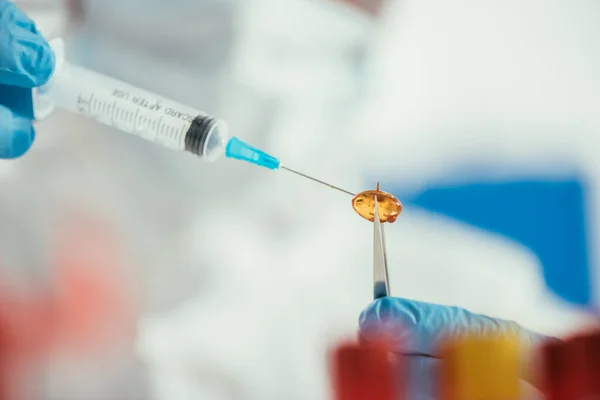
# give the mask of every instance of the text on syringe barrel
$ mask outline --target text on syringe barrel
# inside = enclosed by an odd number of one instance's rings
[[[174,150],[184,150],[186,134],[195,118],[207,115],[189,107],[135,87],[126,83],[99,74],[74,65],[66,65],[57,81],[57,104],[63,108],[95,119],[102,123],[143,138]]]

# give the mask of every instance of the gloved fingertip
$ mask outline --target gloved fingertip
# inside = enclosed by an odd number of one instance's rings
[[[0,0],[0,20],[2,24],[0,31],[2,50],[0,54],[0,82],[4,84],[30,88],[42,85],[48,81],[54,69],[55,58],[52,50],[43,36],[39,33],[34,21],[30,18],[11,1]]]
[[[396,324],[399,322],[403,324],[413,325],[415,322],[414,311],[404,303],[410,304],[412,301],[400,298],[386,297],[377,299],[373,302],[361,313],[359,322],[366,323],[370,321],[376,321],[377,323],[384,324],[391,323]]]
[[[399,300],[391,297],[385,297],[376,300],[372,303],[360,314],[359,321],[359,331],[361,339],[370,342],[377,340],[383,340],[389,343],[394,349],[399,350],[405,346],[412,333],[412,325],[398,308],[396,303]]]
[[[26,49],[20,53],[21,61],[24,71],[29,77],[31,87],[38,87],[48,82],[54,70],[55,64],[55,57],[54,53],[48,44],[43,39],[34,41],[30,40],[21,40],[20,43],[23,49]]]
[[[378,319],[383,323],[394,320],[398,315],[396,304],[397,303],[397,299],[390,297],[383,297],[374,302],[375,307],[375,311]]]
[[[0,5],[0,19],[3,21],[9,21],[20,27],[29,31],[33,33],[37,33],[37,29],[33,20],[27,16],[28,15],[18,8],[16,4],[11,1],[7,1],[3,0]]]
[[[12,154],[10,158],[18,158],[24,155],[30,149],[33,144],[36,135],[34,127],[30,123],[29,129],[27,130],[15,132],[13,137]]]
[[[35,138],[35,131],[30,120],[25,118],[13,115],[11,111],[3,107],[0,107],[0,158],[5,159],[14,159],[22,156],[29,150]]]

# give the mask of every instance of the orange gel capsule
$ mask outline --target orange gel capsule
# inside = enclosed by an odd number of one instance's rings
[[[353,208],[358,215],[372,222],[374,221],[374,217],[375,197],[377,197],[379,212],[379,216],[380,222],[386,222],[391,223],[395,222],[402,209],[402,204],[396,197],[389,193],[379,190],[379,184],[377,184],[376,190],[370,190],[359,193],[353,198],[352,203]]]

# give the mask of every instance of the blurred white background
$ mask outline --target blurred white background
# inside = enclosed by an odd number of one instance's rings
[[[67,35],[73,61],[227,119],[233,134],[280,157],[289,166],[356,192],[370,188],[372,176],[401,181],[415,192],[432,181],[461,179],[451,172],[460,165],[486,160],[501,177],[542,171],[551,175],[582,169],[591,184],[593,204],[600,186],[598,129],[600,96],[600,5],[595,1],[390,0],[377,19],[345,4],[326,0],[82,0],[76,21],[62,2],[22,2],[48,36]],[[3,190],[0,196],[15,224],[0,223],[8,238],[15,228],[32,232],[15,263],[48,267],[44,254],[55,228],[75,207],[108,225],[123,249],[124,279],[140,289],[131,295],[139,320],[135,341],[136,357],[100,357],[104,370],[89,360],[74,362],[84,378],[68,384],[60,376],[48,378],[54,398],[226,399],[329,399],[326,351],[337,339],[355,336],[358,314],[371,301],[372,227],[352,212],[350,197],[283,172],[272,172],[226,160],[208,165],[188,155],[175,153],[61,112],[39,124],[33,150],[19,161],[3,162]],[[407,206],[397,223],[386,228],[393,295],[461,306],[493,316],[512,319],[534,330],[557,335],[572,331],[586,322],[584,314],[558,301],[545,290],[536,257],[511,240]],[[150,371],[145,381],[134,380]],[[591,226],[600,227],[595,214]]]

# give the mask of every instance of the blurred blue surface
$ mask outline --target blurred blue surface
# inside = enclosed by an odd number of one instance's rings
[[[565,300],[580,305],[589,305],[592,299],[590,283],[590,266],[585,211],[585,185],[581,179],[575,178],[552,181],[546,179],[498,182],[489,183],[484,181],[458,185],[447,185],[433,186],[412,197],[401,197],[406,203],[454,218],[458,220],[507,237],[529,248],[540,259],[544,279],[550,290]],[[400,193],[399,185],[388,185],[399,190],[389,190],[393,193]]]

